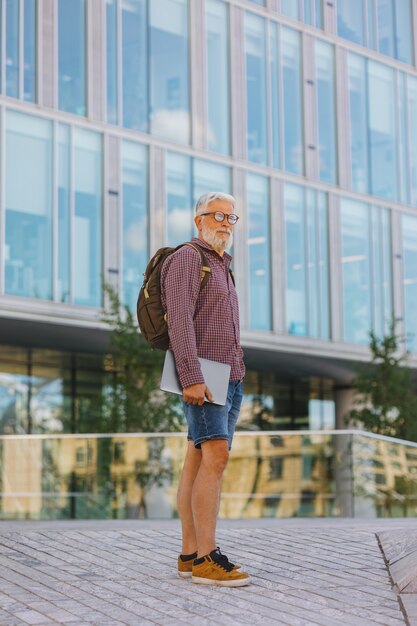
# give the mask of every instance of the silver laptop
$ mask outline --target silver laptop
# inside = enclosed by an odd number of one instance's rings
[[[228,387],[230,376],[231,366],[229,365],[198,357],[205,383],[212,393],[213,399],[213,403],[223,406],[226,404]],[[183,391],[178,378],[173,351],[167,350],[165,359],[160,386],[161,390],[183,395]]]

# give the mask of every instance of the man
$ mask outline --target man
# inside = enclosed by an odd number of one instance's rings
[[[245,374],[240,338],[239,316],[237,295],[229,271],[231,256],[224,251],[232,244],[234,226],[239,218],[234,212],[235,202],[233,197],[224,193],[210,192],[200,197],[196,204],[195,224],[198,230],[198,238],[193,238],[192,242],[202,248],[211,270],[207,284],[200,291],[201,261],[199,252],[186,245],[167,258],[161,272],[162,301],[167,314],[170,347],[173,351],[179,378],[183,391],[183,407],[188,426],[188,447],[178,491],[178,509],[182,525],[182,553],[178,558],[179,576],[192,578],[193,582],[231,587],[246,585],[251,578],[229,561],[216,545],[215,533],[220,501],[221,481],[226,466],[243,395],[242,381]],[[211,404],[212,397],[202,375],[198,356],[231,365],[231,371],[226,406]]]

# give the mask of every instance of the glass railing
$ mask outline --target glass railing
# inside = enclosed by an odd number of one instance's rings
[[[233,448],[223,482],[220,518],[298,517],[380,517],[417,516],[417,444],[354,430],[239,432],[235,435]],[[132,519],[145,517],[157,519],[177,517],[176,492],[187,443],[184,434],[161,434],[62,435],[0,436],[0,519]]]

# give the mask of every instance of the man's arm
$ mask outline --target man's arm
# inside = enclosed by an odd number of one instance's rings
[[[194,404],[203,404],[206,398],[212,400],[211,394],[205,384],[198,358],[193,316],[200,289],[201,271],[201,259],[197,252],[190,248],[185,247],[168,259],[169,266],[163,280],[169,337],[174,355],[180,383],[183,389],[183,396],[185,401]]]

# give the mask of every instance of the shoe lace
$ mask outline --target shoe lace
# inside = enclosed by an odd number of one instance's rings
[[[228,571],[230,571],[234,568],[234,564],[231,563],[226,555],[222,553],[221,552],[219,547],[217,547],[217,559],[216,559],[219,565]]]

